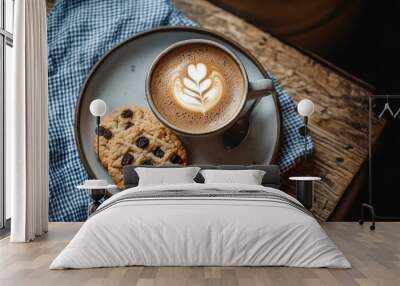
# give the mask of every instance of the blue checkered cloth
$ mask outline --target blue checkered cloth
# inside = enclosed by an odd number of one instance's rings
[[[48,16],[49,104],[49,150],[50,154],[49,177],[49,221],[82,221],[87,218],[88,194],[84,191],[77,190],[76,187],[89,177],[79,158],[74,138],[74,109],[80,90],[85,78],[95,63],[112,47],[137,33],[157,26],[174,25],[197,25],[165,0],[133,0],[129,1],[87,0],[59,0]],[[296,113],[293,101],[276,80],[273,81],[278,92],[282,112],[283,142],[280,155],[280,165],[283,171],[289,169],[302,154],[304,143],[303,139],[298,133],[298,128],[302,125],[302,121]],[[312,149],[312,140],[308,137],[310,149]]]

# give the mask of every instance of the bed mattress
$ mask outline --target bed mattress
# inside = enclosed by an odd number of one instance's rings
[[[121,192],[104,202],[99,208],[84,224],[72,240],[51,264],[50,269],[109,267],[137,265],[152,266],[277,266],[351,268],[350,263],[327,235],[312,215],[295,199],[279,190],[262,186],[229,184],[194,184],[184,184],[136,187]]]

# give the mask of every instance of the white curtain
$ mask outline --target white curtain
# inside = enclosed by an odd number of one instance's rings
[[[48,70],[47,51],[46,4],[44,0],[15,0],[14,49],[13,95],[6,100],[6,187],[11,189],[11,233],[10,242],[28,242],[47,231],[48,223],[48,132],[47,106],[48,97],[47,74]]]

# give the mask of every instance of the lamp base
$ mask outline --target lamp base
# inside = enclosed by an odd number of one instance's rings
[[[300,135],[302,136],[306,136],[307,132],[308,131],[306,126],[305,125],[301,126],[298,130]]]
[[[97,154],[99,162],[101,162],[100,155],[100,148],[99,144],[100,145],[99,139],[100,133],[99,135],[100,131],[100,125],[101,121],[100,116],[97,116],[96,118],[96,122],[97,128],[96,126],[97,142]]]

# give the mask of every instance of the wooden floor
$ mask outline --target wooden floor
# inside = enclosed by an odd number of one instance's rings
[[[311,269],[280,267],[132,267],[77,270],[48,270],[49,264],[75,234],[81,225],[80,223],[51,223],[48,234],[28,244],[10,244],[8,238],[0,240],[0,285],[4,286],[31,285],[73,286],[78,285],[166,285],[170,286],[187,285],[241,285],[245,286],[278,285],[380,285],[385,286],[400,285],[399,277],[400,271],[400,223],[378,223],[376,231],[372,232],[368,229],[368,225],[360,226],[356,223],[331,223],[323,223],[324,228],[344,253],[353,265],[352,269],[345,270],[335,269]]]

